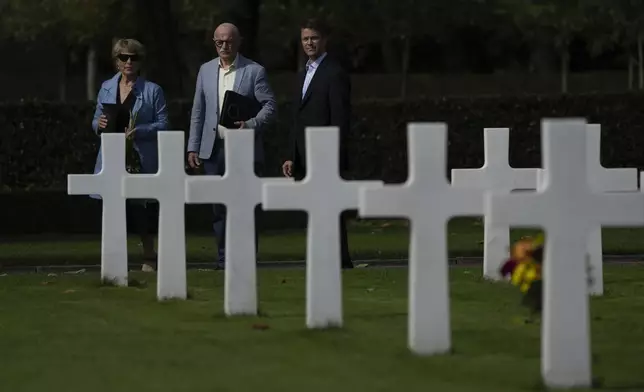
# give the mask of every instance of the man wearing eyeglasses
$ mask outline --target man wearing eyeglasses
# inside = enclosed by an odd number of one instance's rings
[[[225,171],[224,128],[219,123],[219,118],[223,105],[224,95],[227,89],[248,97],[256,99],[262,107],[255,117],[234,123],[240,128],[251,128],[255,130],[255,147],[254,161],[256,173],[261,174],[264,157],[262,136],[267,125],[276,117],[276,102],[274,94],[267,80],[264,67],[238,53],[241,42],[240,32],[234,24],[224,23],[216,28],[213,38],[218,57],[202,65],[198,73],[192,109],[188,145],[188,164],[192,169],[202,168],[206,175],[223,175]],[[225,206],[215,205],[213,227],[218,245],[218,255],[217,266],[223,269],[225,265]]]

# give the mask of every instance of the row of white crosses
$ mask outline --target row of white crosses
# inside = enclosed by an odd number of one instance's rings
[[[123,286],[128,285],[128,267],[125,198],[156,199],[160,203],[158,250],[157,296],[159,300],[172,299],[185,299],[187,295],[185,218],[185,203],[225,204],[227,208],[226,258],[229,262],[225,272],[225,310],[227,314],[257,314],[256,273],[255,264],[256,252],[254,238],[254,207],[261,202],[261,188],[263,183],[277,181],[288,181],[288,179],[259,178],[255,175],[253,165],[253,130],[237,130],[224,140],[228,151],[235,151],[225,156],[227,171],[224,176],[188,176],[185,171],[184,146],[185,133],[181,131],[164,131],[159,133],[159,171],[155,174],[129,174],[125,169],[125,134],[101,134],[102,171],[95,175],[68,175],[68,193],[75,195],[95,194],[101,196],[103,203],[101,267],[101,278]]]
[[[446,140],[446,130],[443,124],[408,125],[409,177],[404,185],[386,185],[378,189],[361,189],[360,210],[361,216],[404,217],[411,219],[410,270],[409,346],[414,352],[431,355],[447,352],[451,347],[445,228],[447,218],[459,216],[484,215],[492,228],[513,226],[544,229],[547,236],[543,273],[544,281],[544,299],[542,339],[542,376],[547,387],[587,387],[591,385],[590,341],[586,260],[589,235],[601,227],[644,226],[644,192],[607,192],[589,181],[588,148],[588,129],[585,121],[573,119],[543,121],[542,127],[542,171],[536,191],[517,193],[487,191],[477,192],[448,185],[444,177]],[[502,155],[507,159],[507,149]],[[493,158],[488,154],[487,163]]]
[[[127,262],[108,262],[127,260],[127,251],[120,244],[126,243],[125,222],[125,200],[121,193],[121,181],[127,174],[123,166],[124,150],[119,147],[122,137],[118,135],[105,135],[103,150],[116,152],[104,156],[105,170],[95,176],[70,176],[70,194],[85,194],[95,192],[101,194],[106,204],[103,211],[103,231],[102,251],[104,276],[124,285],[127,279]],[[230,206],[229,241],[241,241],[245,244],[246,239],[235,234],[237,227],[248,228],[254,225],[254,220],[247,210],[249,205],[260,204],[262,183],[268,181],[257,178],[252,172],[252,166],[245,161],[252,152],[239,146],[244,146],[249,137],[248,132],[237,132],[230,143],[233,151],[240,151],[228,163],[231,168],[228,175],[219,180],[211,177],[190,179],[193,184],[187,188],[186,203],[209,203],[214,200]],[[506,194],[516,190],[535,190],[541,174],[541,168],[515,169],[508,164],[509,128],[486,128],[484,132],[485,165],[478,169],[452,169],[452,185],[471,189],[482,194],[487,191]],[[637,168],[607,169],[600,164],[600,125],[589,124],[587,137],[588,176],[591,188],[601,192],[637,191],[638,187]],[[499,279],[499,266],[507,256],[510,243],[508,227],[492,227],[490,219],[484,219],[484,275],[491,280]],[[600,296],[603,292],[603,260],[601,228],[597,227],[589,236],[588,253],[593,273],[593,279],[589,289],[591,294]],[[240,244],[226,247],[233,250],[233,257],[251,261],[254,249]],[[162,149],[161,154],[172,159],[173,165],[166,159],[168,170],[180,169],[177,149]],[[166,276],[180,277],[182,273],[167,272],[161,267],[162,287],[172,287],[172,281],[165,281]],[[167,255],[167,252],[184,252],[180,245],[161,249],[162,258],[176,259],[176,255]],[[174,186],[160,197],[172,200],[180,196],[181,186]],[[131,191],[130,197],[142,196],[155,189],[145,186]],[[175,135],[173,141],[164,138],[161,143],[172,147],[180,142]],[[314,143],[318,148],[313,151],[326,151],[315,143],[334,142],[328,137]],[[185,172],[178,170],[176,185],[185,180]],[[167,290],[167,295],[183,291],[183,286]],[[248,195],[252,200],[239,200],[237,195]],[[284,207],[283,202],[274,206],[287,209],[296,207],[292,205]],[[242,266],[232,267],[232,278]],[[175,217],[167,217],[167,212],[162,219],[173,221]],[[483,207],[480,203],[479,215],[484,215]],[[183,227],[173,226],[180,234]],[[162,235],[174,236],[163,229]],[[329,162],[333,164],[331,157],[326,157]],[[249,263],[246,268],[255,268]],[[288,197],[281,200],[292,200]]]
[[[226,171],[223,176],[188,176],[185,171],[184,158],[184,131],[164,131],[159,133],[159,171],[155,174],[128,174],[125,169],[125,139],[123,134],[101,134],[102,171],[95,175],[68,175],[68,194],[73,195],[99,194],[103,201],[103,215],[101,265],[101,278],[123,286],[128,285],[128,265],[125,200],[129,198],[158,200],[160,205],[157,292],[158,300],[187,298],[185,214],[185,204],[224,204],[227,208],[226,232],[225,313],[229,315],[256,315],[257,311],[255,227],[254,208],[262,202],[265,209],[300,209],[309,212],[307,303],[307,325],[312,328],[342,325],[342,300],[339,262],[331,262],[340,259],[339,236],[339,215],[345,210],[358,209],[358,190],[363,186],[381,186],[382,182],[345,181],[338,175],[338,135],[335,129],[313,129],[307,140],[309,170],[306,179],[296,184],[290,178],[258,178],[254,172],[253,160],[254,130],[228,130],[225,139],[227,153],[225,157]]]
[[[159,299],[174,298],[186,298],[186,285],[184,193],[186,176],[182,149],[184,141],[182,132],[163,132],[159,139],[159,172],[155,175],[131,175],[125,169],[125,134],[101,134],[102,170],[96,175],[68,175],[68,195],[97,195],[101,197],[103,204],[101,260],[101,278],[121,286],[128,285],[128,261],[126,223],[126,198],[149,198],[156,199],[160,202],[158,268],[158,287],[157,292]],[[179,209],[177,202],[181,202]]]
[[[187,176],[184,169],[184,133],[167,131],[159,134],[159,172],[152,175],[130,175],[124,172],[124,135],[102,135],[103,171],[97,175],[69,177],[69,194],[101,194],[104,200],[104,216],[119,215],[103,221],[102,276],[127,285],[127,257],[124,233],[124,198],[152,198],[160,200],[158,299],[186,298],[184,203],[223,203],[228,209],[227,255],[225,306],[227,314],[257,314],[256,288],[253,208],[261,201],[264,209],[303,210],[309,213],[307,264],[307,327],[318,328],[343,325],[338,217],[343,210],[358,208],[361,218],[383,217],[406,218],[411,222],[409,285],[409,346],[414,353],[428,355],[445,353],[451,349],[446,224],[451,217],[484,215],[491,228],[517,226],[544,228],[548,236],[544,272],[544,301],[542,374],[548,386],[582,386],[590,384],[589,328],[585,260],[588,234],[600,226],[644,226],[644,193],[605,193],[589,186],[586,148],[587,124],[581,120],[544,121],[543,130],[543,178],[535,193],[513,193],[503,186],[500,193],[483,185],[484,192],[453,186],[446,180],[446,126],[442,124],[410,124],[408,128],[409,176],[405,185],[387,185],[377,182],[351,182],[341,179],[338,172],[338,128],[307,128],[307,176],[302,182],[282,183],[277,179],[258,179],[252,171],[252,130],[233,130],[225,135],[227,173],[223,176]],[[488,151],[486,164],[495,157]],[[502,154],[507,161],[507,147]]]
[[[586,254],[589,234],[601,226],[612,227],[644,226],[644,194],[639,192],[603,192],[592,188],[588,178],[587,125],[583,120],[546,121],[542,126],[543,177],[536,192],[519,194],[486,194],[487,215],[496,224],[513,226],[542,227],[547,234],[543,272],[544,284],[544,306],[542,332],[542,373],[548,387],[591,386],[590,339],[586,263]]]
[[[539,188],[545,173],[541,168],[514,168],[509,165],[509,128],[485,128],[484,133],[484,142],[485,164],[479,169],[451,169],[452,186],[468,188],[481,193],[492,192],[499,194],[508,194],[514,191],[533,191]],[[607,168],[602,166],[600,158],[601,144],[601,125],[588,123],[586,143],[588,181],[591,189],[597,192],[632,192],[638,190],[638,168]],[[503,261],[507,258],[510,245],[509,227],[505,226],[495,226],[490,219],[484,219],[484,253],[483,272],[485,277],[492,280],[500,280],[499,269]],[[601,227],[598,226],[589,233],[587,254],[592,271],[592,280],[588,290],[591,295],[603,295],[603,256]],[[483,208],[479,215],[485,215]]]

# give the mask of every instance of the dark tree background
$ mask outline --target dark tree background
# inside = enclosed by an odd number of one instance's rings
[[[247,57],[259,62],[261,61],[258,49],[258,38],[260,18],[260,12],[261,0],[226,0],[223,5],[223,15],[222,19],[236,25],[242,33],[243,41],[240,52]]]
[[[136,0],[135,5],[137,14],[141,17],[136,27],[137,35],[145,43],[148,53],[148,58],[145,65],[146,72],[151,78],[164,87],[165,94],[177,96],[183,92],[183,78],[185,68],[182,64],[178,39],[178,26],[177,13],[173,8],[173,0]]]
[[[330,49],[354,75],[357,95],[403,98],[420,94],[453,94],[506,93],[510,90],[525,90],[526,83],[532,83],[531,92],[566,92],[644,89],[644,0],[431,0],[354,0],[349,3],[342,0],[0,0],[0,51],[13,54],[12,61],[0,63],[0,81],[6,88],[0,92],[0,99],[95,99],[98,84],[113,73],[114,68],[109,57],[110,45],[115,38],[136,37],[147,46],[150,56],[145,70],[149,78],[163,85],[171,99],[191,97],[198,66],[216,56],[211,34],[217,24],[227,21],[239,26],[243,39],[241,53],[264,65],[273,79],[285,77],[275,83],[277,89],[286,88],[292,72],[305,63],[297,37],[299,22],[306,16],[320,16],[329,20],[334,32]],[[59,76],[38,79],[44,73]],[[22,81],[18,89],[13,83]]]

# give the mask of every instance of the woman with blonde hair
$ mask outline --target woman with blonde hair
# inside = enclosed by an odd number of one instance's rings
[[[134,167],[128,167],[128,171],[144,173],[156,173],[158,169],[157,131],[170,129],[164,93],[160,86],[140,76],[142,63],[145,58],[145,47],[136,39],[120,39],[113,45],[112,56],[118,71],[113,77],[103,82],[97,97],[96,109],[93,117],[92,128],[99,135],[103,132],[125,132],[130,152],[134,159]],[[156,252],[154,248],[154,237],[150,229],[150,220],[158,217],[157,202],[150,200],[128,200],[128,217],[131,217],[141,239],[144,260],[143,271],[154,271],[156,264]],[[102,166],[100,149],[95,166],[94,173],[98,173]],[[101,198],[94,194],[93,198]]]

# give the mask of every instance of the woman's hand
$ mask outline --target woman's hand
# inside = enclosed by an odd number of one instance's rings
[[[292,175],[293,162],[289,160],[290,161],[285,161],[282,166],[282,171],[284,176],[289,178],[293,176]]]
[[[101,114],[98,120],[98,128],[100,129],[104,129],[107,127],[108,121],[106,116]]]

